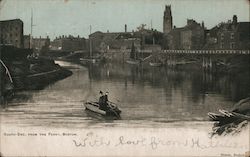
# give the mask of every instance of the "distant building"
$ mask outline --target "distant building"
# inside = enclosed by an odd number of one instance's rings
[[[104,52],[110,49],[122,50],[131,49],[132,44],[133,42],[136,49],[145,49],[149,47],[151,48],[154,46],[148,46],[144,48],[144,45],[155,45],[159,45],[162,39],[162,33],[155,30],[142,29],[135,32],[127,32],[126,27],[127,27],[125,24],[125,32],[110,32],[104,33],[99,31],[92,33],[89,37],[90,42],[92,47],[92,50],[98,52]]]
[[[24,35],[23,38],[24,44],[24,48],[29,49],[27,48],[31,48],[30,41],[30,35]]]
[[[135,36],[136,37],[140,39],[141,39],[142,43],[142,45],[144,44],[153,45],[157,44],[161,44],[161,43],[163,39],[163,33],[153,29],[149,30],[151,29],[144,29],[134,32]]]
[[[168,49],[175,49],[173,50],[181,49],[181,41],[180,34],[183,28],[175,28],[169,32],[170,33],[166,35],[163,37],[167,40],[164,41],[166,42],[165,45],[166,45],[165,48]]]
[[[102,52],[104,52],[110,49],[130,49],[132,45],[133,41],[135,45],[137,48],[140,44],[140,39],[134,36],[136,35],[132,32],[115,32],[109,33],[111,32],[104,33],[99,31],[90,35],[89,38],[91,45],[93,51]]]
[[[205,43],[205,30],[203,22],[201,25],[192,19],[187,19],[187,25],[183,27],[179,28],[175,28],[171,30],[167,36],[168,46],[169,49],[182,49],[186,50],[193,49],[202,49]]]
[[[217,44],[217,49],[250,49],[250,22],[239,22],[237,21],[237,17],[235,14],[233,17],[233,21],[229,21],[226,23],[221,23],[219,26],[217,34],[218,43]]]
[[[24,44],[23,37],[23,21],[19,19],[14,19],[12,20],[0,21],[0,44],[3,44],[12,45],[18,48],[23,48]]]
[[[102,43],[103,41],[103,40],[105,33],[101,32],[102,31],[99,31],[95,32],[89,35],[89,38],[87,44],[88,50],[91,49],[93,50],[91,51],[98,51],[100,49],[105,49],[105,46],[106,48],[108,44],[106,42]]]
[[[165,34],[169,33],[172,29],[173,26],[172,19],[171,6],[166,5],[165,8],[163,19],[163,33]]]
[[[217,26],[213,27],[213,28],[209,30],[205,30],[205,44],[203,48],[204,49],[218,49],[217,46],[218,48],[217,44],[218,46],[218,40],[217,35],[219,28],[220,27]]]
[[[68,37],[63,35],[63,36],[58,37],[52,41],[51,41],[50,45],[50,49],[53,50],[72,51],[85,50],[86,48],[86,42],[85,38],[76,37],[69,35]]]
[[[32,48],[37,52],[39,52],[43,49],[48,49],[50,44],[50,40],[48,36],[45,38],[41,38],[41,36],[38,38],[32,38]]]

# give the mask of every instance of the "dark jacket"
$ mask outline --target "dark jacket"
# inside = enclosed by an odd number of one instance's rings
[[[106,105],[108,102],[108,95],[104,95],[104,101],[103,101]]]

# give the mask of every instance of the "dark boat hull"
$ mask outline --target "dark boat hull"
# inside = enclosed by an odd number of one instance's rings
[[[223,121],[231,119],[235,120],[234,119],[250,120],[250,116],[244,115],[239,113],[223,110],[219,110],[220,114],[213,113],[209,112],[208,115],[211,120],[216,121]]]
[[[101,109],[99,109],[99,105],[98,102],[87,102],[83,105],[85,105],[85,109],[93,112],[100,115],[105,116],[111,116],[120,117],[120,114],[121,112],[118,107],[111,104],[107,105],[110,106],[107,111],[105,111]]]

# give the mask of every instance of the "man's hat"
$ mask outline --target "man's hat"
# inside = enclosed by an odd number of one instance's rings
[[[103,94],[103,92],[101,91],[98,93]]]

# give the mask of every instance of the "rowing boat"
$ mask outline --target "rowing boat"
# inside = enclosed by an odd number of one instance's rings
[[[153,67],[158,67],[162,66],[162,63],[160,62],[149,62],[149,65]]]
[[[126,61],[128,64],[134,65],[138,65],[142,62],[140,60],[130,59]]]
[[[97,114],[99,114],[103,116],[111,116],[118,117],[119,119],[121,111],[114,103],[110,102],[108,102],[108,109],[106,111],[99,108],[99,103],[97,102],[86,102],[85,104],[84,102],[85,108],[85,109],[93,112]]]

